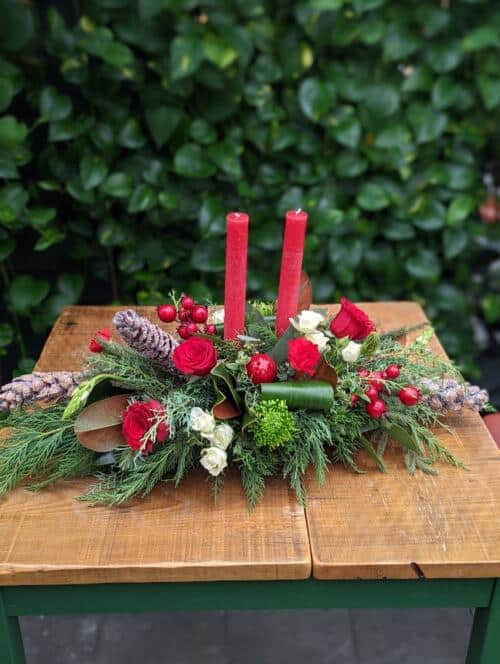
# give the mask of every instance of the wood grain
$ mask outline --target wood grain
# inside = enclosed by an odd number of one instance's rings
[[[121,508],[90,507],[74,499],[87,489],[90,479],[60,484],[34,495],[23,489],[15,490],[0,503],[0,585],[109,583],[114,582],[131,582],[300,579],[310,576],[311,560],[304,512],[284,481],[272,480],[261,504],[249,515],[238,477],[232,475],[228,477],[218,503],[214,505],[206,474],[200,471],[191,476],[177,490],[166,484],[147,498]],[[117,307],[70,307],[64,311],[52,330],[37,366],[40,371],[59,368],[79,369],[90,338],[96,330],[110,324]],[[137,309],[154,320],[154,309]]]
[[[369,472],[360,476],[337,465],[331,470],[324,485],[319,488],[311,477],[308,482],[309,497],[306,512],[310,536],[314,576],[319,579],[393,578],[408,579],[423,576],[430,578],[500,577],[500,453],[478,414],[465,411],[459,415],[447,420],[452,433],[440,433],[441,441],[468,465],[468,472],[440,463],[437,477],[417,473],[413,478],[406,471],[400,450],[392,449],[387,452],[388,474],[383,474],[375,470],[372,463],[362,457],[361,464]],[[387,330],[417,323],[426,319],[419,305],[411,303],[379,303],[361,305],[380,327]],[[443,352],[438,341],[433,340],[434,350]]]

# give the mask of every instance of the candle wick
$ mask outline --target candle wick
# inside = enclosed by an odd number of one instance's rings
[[[297,209],[296,210],[297,214],[298,213],[302,212],[302,210],[303,209],[299,208]]]

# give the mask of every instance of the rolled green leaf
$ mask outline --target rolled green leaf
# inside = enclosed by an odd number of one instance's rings
[[[333,404],[334,396],[333,388],[330,383],[323,381],[286,381],[288,382],[265,383],[261,384],[261,392],[263,400],[279,399],[285,401],[290,409],[329,410]]]

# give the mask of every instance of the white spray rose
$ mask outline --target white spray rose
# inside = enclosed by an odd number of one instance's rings
[[[347,362],[353,362],[357,361],[360,355],[362,345],[357,343],[351,340],[345,347],[342,351],[342,358]]]
[[[323,352],[326,348],[328,344],[329,339],[323,332],[319,331],[315,331],[315,332],[305,335],[305,338],[315,344],[320,352]]]
[[[227,456],[226,452],[218,447],[209,447],[202,450],[200,461],[201,465],[214,477],[219,475],[227,467]]]
[[[209,318],[209,322],[213,324],[223,324],[224,322],[224,314],[225,316],[224,308],[220,308],[215,310],[211,313]]]
[[[212,414],[198,407],[193,407],[190,412],[189,419],[189,425],[192,430],[200,432],[202,436],[208,437],[212,437],[215,427],[215,420]]]
[[[211,439],[214,446],[215,446],[223,450],[226,450],[232,441],[234,435],[234,431],[230,425],[223,423],[216,426]]]
[[[324,316],[319,313],[309,310],[303,310],[294,318],[289,319],[291,324],[302,334],[310,334],[316,331],[317,328],[324,319]]]

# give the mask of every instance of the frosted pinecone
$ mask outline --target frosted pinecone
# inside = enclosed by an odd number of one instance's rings
[[[18,377],[0,388],[0,411],[5,411],[39,401],[56,401],[69,398],[84,375],[80,372],[57,371],[59,372],[36,372]]]
[[[141,355],[160,365],[166,371],[171,372],[175,370],[171,360],[171,353],[180,344],[175,338],[133,310],[124,310],[115,314],[113,322],[118,332],[122,338],[127,344]]]
[[[444,413],[451,412],[458,412],[464,407],[477,411],[481,411],[488,402],[488,395],[487,391],[469,383],[461,383],[452,379],[425,379],[420,382],[420,387],[422,390],[422,402],[435,411]]]

